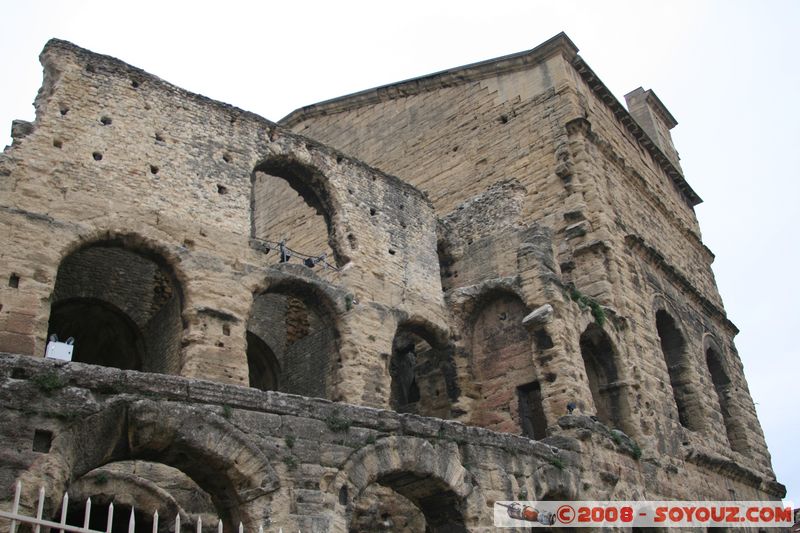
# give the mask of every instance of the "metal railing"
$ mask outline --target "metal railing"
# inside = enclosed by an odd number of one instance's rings
[[[19,508],[22,483],[17,481],[11,512],[0,510],[0,517],[10,521],[9,533],[17,533],[18,524],[29,524],[34,533],[41,533],[41,527],[57,530],[61,533],[67,532],[78,533],[112,533],[112,527],[114,519],[114,503],[110,503],[108,507],[106,529],[101,531],[89,528],[92,508],[91,498],[87,498],[85,505],[83,526],[75,526],[66,523],[69,504],[69,495],[65,492],[61,501],[60,522],[54,522],[43,518],[45,499],[45,491],[44,487],[39,488],[37,509],[35,517],[21,514]],[[136,526],[134,508],[131,507],[127,533],[134,533]],[[159,517],[157,509],[153,514],[152,533],[158,533]],[[173,533],[181,533],[181,523],[180,514],[177,514],[174,521],[174,528]],[[202,519],[198,516],[195,526],[195,533],[202,533]],[[217,533],[223,533],[223,522],[218,519]],[[244,525],[240,522],[238,528],[238,533],[244,533]],[[258,533],[264,533],[263,526],[259,526]],[[278,533],[283,533],[281,528]]]

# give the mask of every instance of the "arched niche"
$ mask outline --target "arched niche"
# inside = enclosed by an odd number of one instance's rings
[[[701,407],[697,398],[692,389],[692,377],[694,373],[688,357],[685,338],[672,315],[664,309],[659,309],[656,313],[656,327],[662,354],[665,360],[680,424],[685,427],[694,431],[702,429],[702,416]]]
[[[183,326],[181,315],[183,303],[182,289],[173,270],[163,256],[145,247],[131,245],[129,239],[119,238],[90,243],[72,252],[63,259],[58,269],[55,286],[51,299],[51,310],[48,328],[48,337],[55,334],[61,341],[74,337],[73,361],[141,371],[177,374],[181,368],[180,349]]]
[[[279,390],[280,376],[280,365],[274,353],[267,343],[260,337],[254,333],[248,330],[246,334],[249,386],[264,391],[275,390]]]
[[[707,368],[710,375],[718,405],[726,432],[727,438],[732,450],[742,453],[747,453],[749,448],[747,443],[746,430],[744,425],[737,415],[735,401],[735,388],[730,378],[721,349],[715,341],[707,338],[705,344],[705,359]]]
[[[336,205],[331,196],[327,179],[318,169],[287,156],[273,156],[257,164],[252,174],[251,201],[251,237],[274,243],[286,240],[286,246],[304,255],[317,257],[324,254],[329,262],[341,267],[349,261],[339,243],[336,227],[333,222],[336,215]],[[272,257],[272,262],[280,262],[280,253],[276,252]]]
[[[305,283],[300,281],[271,288],[255,295],[247,325],[247,352],[250,375],[250,386],[264,390],[273,390],[313,397],[332,399],[339,356],[339,337],[335,319],[335,307],[324,294]]]
[[[389,371],[391,382],[390,406],[395,410],[440,418],[450,418],[452,403],[458,396],[452,355],[453,351],[424,326],[407,323],[399,326],[394,336],[389,364]]]
[[[546,437],[547,422],[542,402],[542,392],[534,362],[533,344],[534,340],[529,332],[523,325],[523,319],[528,313],[527,307],[519,296],[512,292],[503,290],[493,290],[477,298],[469,323],[471,327],[471,375],[480,386],[480,397],[473,410],[471,420],[473,424],[499,431],[520,434],[537,439]]]
[[[580,337],[580,350],[597,416],[599,420],[611,428],[617,428],[627,432],[631,426],[629,405],[626,397],[624,388],[619,375],[616,350],[608,334],[598,324],[592,323],[586,329]]]

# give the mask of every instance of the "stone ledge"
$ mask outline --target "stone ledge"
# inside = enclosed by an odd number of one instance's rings
[[[782,498],[786,496],[786,487],[775,480],[766,479],[759,474],[744,466],[737,463],[731,459],[715,454],[712,452],[695,448],[691,448],[686,451],[686,461],[719,473],[727,477],[741,481],[751,486],[756,487],[772,495]]]
[[[501,433],[452,421],[347,404],[271,391],[264,392],[252,388],[161,374],[146,373],[71,362],[66,362],[0,352],[0,376],[6,380],[34,380],[57,371],[60,388],[82,388],[101,395],[136,396],[146,398],[200,404],[211,404],[225,407],[319,420],[325,422],[330,428],[341,426],[343,432],[354,426],[403,435],[437,439],[465,444],[493,447],[541,458],[547,461],[574,455],[570,450],[578,448],[577,441],[560,449],[550,444],[516,435]]]

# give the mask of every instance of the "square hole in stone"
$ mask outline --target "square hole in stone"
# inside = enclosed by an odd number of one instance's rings
[[[33,451],[43,453],[49,453],[51,447],[52,439],[52,432],[45,430],[36,429],[34,433],[33,444]]]

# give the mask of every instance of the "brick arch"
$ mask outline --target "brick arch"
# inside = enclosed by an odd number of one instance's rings
[[[409,436],[391,436],[383,439],[354,453],[342,467],[328,490],[338,498],[339,512],[345,505],[348,511],[335,513],[340,517],[346,514],[348,522],[352,503],[371,485],[378,484],[391,488],[415,504],[424,514],[430,531],[467,531],[464,525],[481,512],[483,500],[474,488],[471,475],[461,463],[459,449],[453,444],[431,444],[428,440]],[[443,526],[454,527],[459,526],[454,529],[439,529]]]
[[[331,254],[337,266],[341,267],[350,261],[343,237],[348,233],[344,230],[341,203],[327,176],[318,168],[290,154],[274,154],[259,161],[253,169],[251,176],[251,222],[250,237],[274,241],[279,241],[289,236],[288,246],[308,255],[313,255],[324,252]],[[320,223],[315,222],[316,216],[321,217]],[[282,231],[283,235],[275,234]],[[298,228],[301,223],[304,227]]]
[[[76,252],[92,246],[108,246],[124,248],[153,261],[160,267],[166,270],[175,278],[182,290],[181,294],[182,300],[189,297],[184,291],[188,283],[189,278],[181,267],[181,258],[179,254],[181,244],[173,239],[173,237],[154,226],[147,226],[146,230],[133,232],[126,228],[142,225],[142,221],[138,219],[113,219],[109,217],[103,217],[100,221],[103,226],[76,235],[74,239],[63,243],[57,254],[61,262],[68,256]]]
[[[45,483],[47,498],[45,513],[52,515],[60,503],[59,496],[68,489],[71,482],[106,464],[129,459],[139,459],[166,464],[183,472],[209,494],[222,520],[230,527],[241,521],[247,528],[258,529],[267,511],[271,493],[278,489],[280,482],[268,459],[248,437],[221,417],[203,408],[160,401],[140,400],[129,403],[121,402],[79,421],[53,439],[51,451],[21,476],[24,506],[34,509],[38,487]]]

